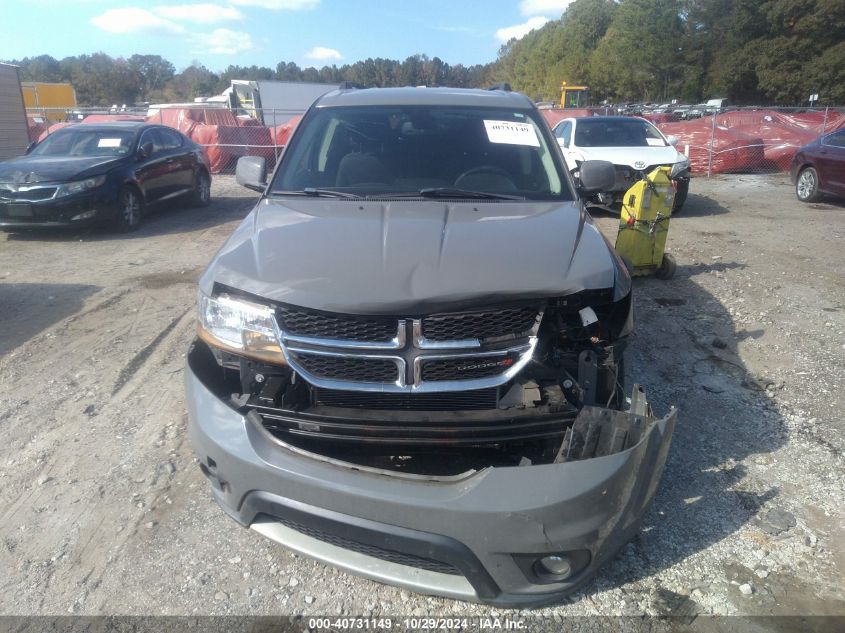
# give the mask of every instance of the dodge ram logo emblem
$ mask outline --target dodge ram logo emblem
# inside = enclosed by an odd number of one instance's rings
[[[638,169],[641,169],[645,167],[645,162],[643,161],[637,161],[634,163],[634,167]]]

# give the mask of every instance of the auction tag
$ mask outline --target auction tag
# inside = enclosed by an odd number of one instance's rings
[[[661,139],[651,138],[646,138],[646,141],[649,146],[665,146],[665,142]]]
[[[533,126],[528,123],[508,121],[484,120],[484,122],[489,141],[493,143],[520,145],[539,147],[540,143]]]
[[[122,139],[118,138],[102,138],[98,140],[98,147],[104,148],[115,147],[120,147]]]

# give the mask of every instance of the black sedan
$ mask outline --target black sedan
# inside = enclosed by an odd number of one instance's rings
[[[797,198],[803,202],[814,202],[820,199],[824,194],[828,194],[845,198],[845,129],[822,136],[798,150],[791,164],[791,177],[796,189]]]
[[[76,226],[86,224],[110,223],[124,231],[134,230],[141,224],[146,206],[179,196],[188,196],[192,204],[203,207],[209,204],[211,179],[208,162],[200,146],[172,128],[136,122],[115,122],[96,124],[76,124],[53,133],[22,157],[0,163],[0,229],[6,230],[41,227]]]

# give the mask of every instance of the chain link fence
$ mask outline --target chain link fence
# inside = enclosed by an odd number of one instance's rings
[[[56,131],[70,125],[98,123],[113,121],[135,121],[159,124],[174,128],[204,148],[213,173],[232,173],[238,158],[245,156],[261,156],[267,159],[270,168],[274,165],[303,113],[302,111],[277,109],[256,109],[235,111],[222,107],[211,107],[207,104],[189,104],[130,108],[28,108],[27,115],[31,142],[39,142]]]
[[[674,137],[676,147],[690,159],[693,174],[710,176],[725,173],[766,173],[787,172],[797,150],[820,136],[845,128],[845,108],[764,108],[760,107],[728,110],[687,121],[654,121],[665,135]]]
[[[641,115],[656,124],[666,136],[672,136],[676,147],[690,159],[693,174],[710,176],[723,173],[768,173],[788,171],[792,158],[797,150],[822,135],[845,128],[845,108],[766,108],[760,107],[729,110],[684,121],[673,120],[673,115]],[[36,142],[67,125],[119,120],[145,121],[169,126],[178,130],[205,148],[213,173],[232,173],[237,159],[242,156],[264,156],[270,167],[274,165],[303,112],[277,109],[257,109],[234,111],[224,107],[212,107],[207,103],[136,108],[85,108],[63,109],[35,108],[27,110],[31,142]],[[571,115],[569,110],[559,110],[561,117]],[[591,113],[578,111],[581,116]],[[605,114],[599,110],[594,114]]]

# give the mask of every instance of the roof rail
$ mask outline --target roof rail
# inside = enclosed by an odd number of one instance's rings
[[[512,91],[511,85],[506,82],[500,82],[488,88],[488,90],[492,91],[497,90],[508,92]]]
[[[343,81],[338,85],[338,90],[349,90],[364,89],[364,86],[355,82],[349,81]]]

